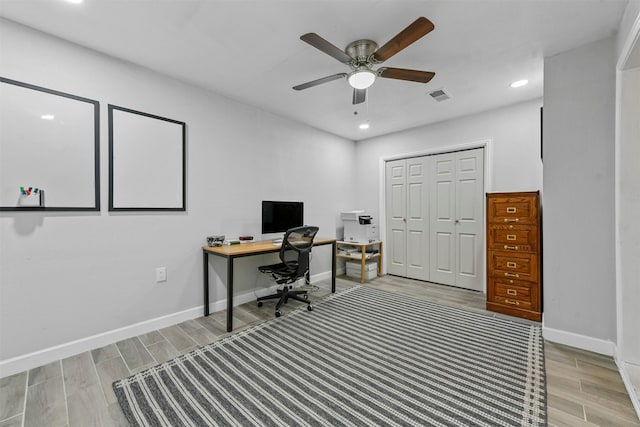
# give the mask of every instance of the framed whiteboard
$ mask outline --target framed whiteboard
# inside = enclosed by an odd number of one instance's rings
[[[109,211],[127,210],[132,211],[186,211],[186,170],[185,163],[186,141],[186,123],[113,105],[108,105],[109,124]]]
[[[0,211],[44,210],[55,211],[96,211],[100,210],[99,177],[99,102],[85,98],[5,78],[0,77]],[[33,189],[28,195],[24,189]]]

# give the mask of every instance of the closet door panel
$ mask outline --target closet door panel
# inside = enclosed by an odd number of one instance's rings
[[[407,234],[408,237],[407,242],[407,277],[416,279],[425,280],[422,276],[428,273],[428,259],[425,261],[422,255],[427,249],[424,244],[425,238],[424,233],[417,231],[409,231]]]
[[[407,243],[406,224],[406,161],[404,159],[387,162],[385,169],[386,190],[386,215],[387,237],[386,249],[387,259],[387,272],[390,274],[405,276],[407,271],[406,264],[406,247]]]
[[[407,225],[407,277],[422,280],[429,280],[429,215],[428,208],[429,204],[428,195],[428,160],[425,156],[407,159]]]
[[[406,235],[404,230],[393,230],[387,235],[391,238],[386,244],[386,251],[388,259],[389,259],[388,272],[390,274],[404,275],[405,267],[405,258]]]
[[[431,172],[430,186],[431,190],[429,200],[431,217],[430,224],[430,253],[430,281],[450,285],[455,284],[455,202],[455,154],[448,153],[431,156],[431,163],[430,168]]]
[[[455,285],[474,290],[482,291],[485,275],[483,270],[484,262],[484,250],[482,238],[484,230],[484,149],[474,149],[455,153],[455,204],[456,208],[455,229],[457,246],[456,251],[457,263]]]
[[[474,278],[478,276],[478,265],[475,254],[477,242],[477,236],[473,234],[458,233],[457,238],[457,244],[456,251],[458,255],[458,270],[457,272],[459,276]]]
[[[453,269],[455,262],[454,256],[453,234],[446,232],[438,232],[435,236],[436,246],[434,268],[432,272],[440,280],[435,280],[439,283],[443,283],[449,281],[453,276]]]

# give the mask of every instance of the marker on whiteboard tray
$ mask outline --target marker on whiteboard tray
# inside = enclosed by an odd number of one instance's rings
[[[20,193],[20,197],[18,203],[19,206],[32,207],[44,207],[44,190],[39,188],[30,186],[29,187],[23,186],[19,186]]]

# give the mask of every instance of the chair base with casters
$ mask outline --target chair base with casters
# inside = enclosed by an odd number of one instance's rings
[[[313,239],[318,231],[318,227],[310,226],[303,226],[287,230],[284,237],[280,252],[281,263],[257,267],[261,273],[270,274],[276,283],[283,286],[274,294],[257,298],[258,307],[262,306],[264,300],[278,299],[275,308],[275,316],[280,318],[281,314],[280,308],[290,300],[295,300],[307,304],[307,310],[312,312],[313,308],[312,303],[308,299],[308,290],[296,290],[293,286],[297,281],[303,278],[306,280],[309,268],[309,255],[313,243]]]
[[[287,303],[289,299],[299,301],[307,304],[307,310],[312,312],[313,308],[312,303],[308,299],[309,295],[307,290],[296,290],[289,284],[285,284],[282,289],[277,289],[276,293],[274,294],[257,298],[257,303],[258,307],[262,307],[265,300],[278,299],[275,308],[275,316],[280,318],[281,314],[280,309],[282,305]]]

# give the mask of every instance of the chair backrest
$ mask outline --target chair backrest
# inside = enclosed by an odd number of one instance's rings
[[[301,226],[287,230],[284,237],[280,252],[280,258],[283,263],[293,271],[295,271],[295,277],[298,278],[304,276],[308,270],[309,266],[309,254],[313,245],[313,241],[319,229],[317,226]]]

